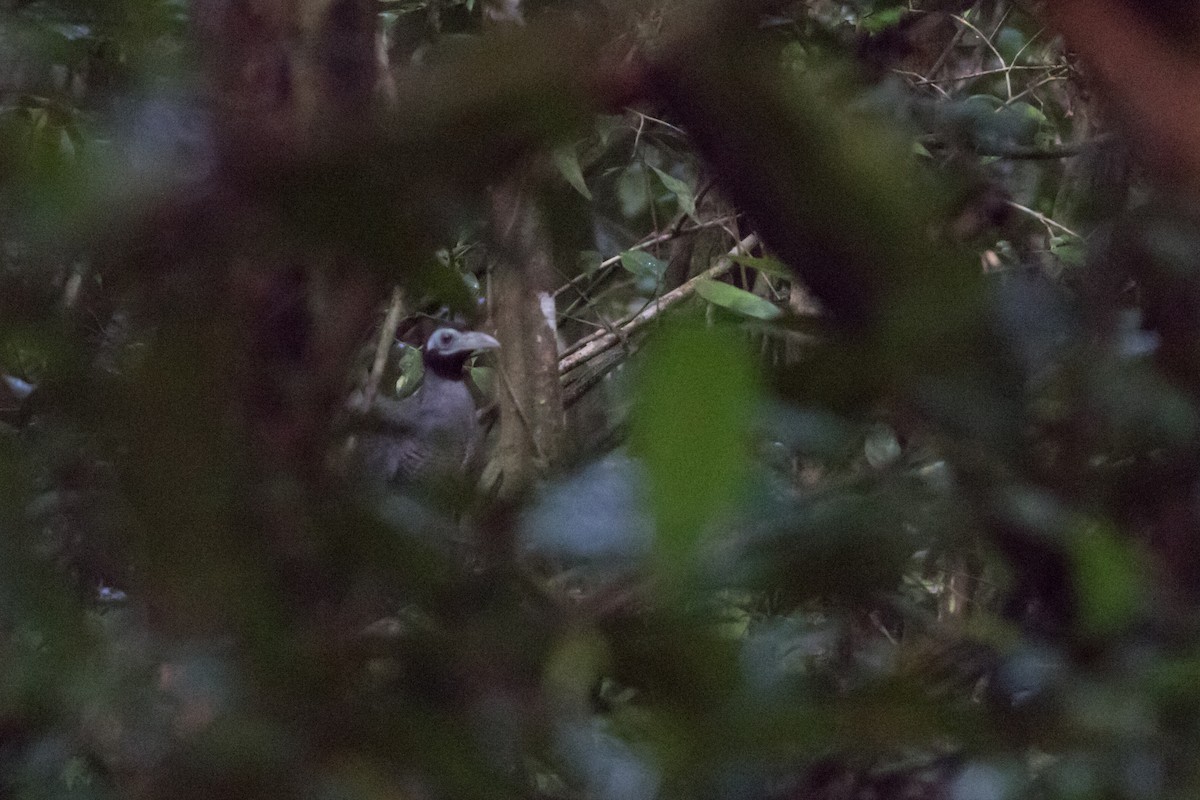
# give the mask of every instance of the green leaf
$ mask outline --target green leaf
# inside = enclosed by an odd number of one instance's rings
[[[1004,27],[992,41],[1006,62],[1012,64],[1020,53],[1026,50],[1028,43],[1026,36],[1018,29],[1011,27]]]
[[[1086,245],[1076,237],[1070,236],[1055,236],[1050,239],[1050,252],[1066,265],[1073,267],[1082,267],[1086,260]]]
[[[1040,130],[1052,128],[1052,124],[1044,112],[1032,104],[1022,101],[1008,106],[1008,112],[1014,119],[1015,132],[1021,141],[1032,141]]]
[[[552,155],[555,165],[564,178],[586,199],[592,200],[592,194],[587,186],[582,171],[574,145],[564,145],[554,150]]]
[[[860,27],[867,32],[877,33],[899,24],[906,10],[902,5],[872,13],[863,17],[860,22]]]
[[[550,652],[545,663],[544,683],[548,696],[562,708],[584,712],[588,710],[592,690],[604,676],[604,669],[610,658],[605,641],[594,633],[583,631],[568,633]]]
[[[694,192],[688,184],[655,167],[652,167],[665,188],[676,196],[680,209],[686,213],[689,217],[696,218],[696,208]]]
[[[651,279],[657,282],[662,278],[667,267],[667,263],[644,251],[626,251],[620,254],[620,262],[625,269],[638,278]]]
[[[782,262],[775,258],[738,255],[728,256],[733,262],[746,267],[755,269],[778,278],[795,279],[796,275]]]
[[[399,373],[393,388],[395,397],[402,398],[409,396],[419,388],[423,375],[423,368],[420,349],[403,345],[398,345],[401,349],[397,359],[397,368]]]
[[[648,346],[640,368],[638,390],[631,420],[631,446],[645,463],[650,500],[657,522],[657,545],[668,569],[687,568],[694,560],[702,535],[732,506],[747,483],[749,441],[756,392],[751,359],[745,351],[743,340],[730,329],[705,327],[693,319],[668,321]]]
[[[651,199],[648,192],[648,184],[644,169],[640,163],[634,163],[623,169],[617,180],[617,195],[623,216],[631,220],[636,219],[647,211]]]
[[[1076,527],[1068,538],[1068,545],[1074,570],[1074,583],[1079,601],[1079,622],[1085,633],[1097,636],[1110,635],[1128,626],[1137,612],[1144,596],[1140,559],[1136,550],[1130,542],[1121,538],[1108,525],[1090,521]]]
[[[489,397],[493,395],[495,371],[493,367],[477,366],[471,366],[469,369],[471,380],[475,385],[484,395]]]
[[[477,297],[480,295],[481,289],[480,283],[478,277],[474,273],[468,272],[461,273],[463,282],[473,295]]]
[[[765,299],[726,283],[705,279],[697,282],[697,293],[710,303],[748,317],[765,320],[773,320],[782,315],[782,311],[773,304]]]

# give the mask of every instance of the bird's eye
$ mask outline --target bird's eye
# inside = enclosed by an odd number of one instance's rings
[[[442,334],[441,339],[442,344],[450,344],[453,338],[452,334],[448,332]]]

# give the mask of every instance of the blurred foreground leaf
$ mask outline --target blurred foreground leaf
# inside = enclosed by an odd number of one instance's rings
[[[1067,540],[1075,571],[1076,590],[1079,596],[1080,624],[1085,634],[1096,636],[1110,636],[1131,624],[1144,599],[1143,564],[1135,548],[1130,542],[1122,540],[1109,526],[1101,524],[1088,524],[1078,527]]]
[[[730,329],[701,327],[694,321],[671,321],[650,346],[643,362],[631,432],[632,444],[645,463],[649,476],[651,505],[659,522],[659,551],[670,563],[691,561],[704,530],[732,506],[744,484],[747,472],[748,436],[756,391],[749,357]]]

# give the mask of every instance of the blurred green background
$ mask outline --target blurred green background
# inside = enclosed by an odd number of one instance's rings
[[[1190,4],[968,1],[365,0],[0,0],[0,797],[219,797],[610,800],[701,797],[794,800],[1192,798],[1200,784],[1200,230],[1186,154],[1200,151],[1200,133],[1186,134],[1185,71],[1133,90],[1178,95],[1180,105],[1130,103],[1121,59],[1192,68],[1198,23]],[[503,346],[467,370],[488,452],[480,472],[439,491],[367,491],[342,471],[350,396],[400,400],[424,385],[419,347],[438,326],[489,330]]]

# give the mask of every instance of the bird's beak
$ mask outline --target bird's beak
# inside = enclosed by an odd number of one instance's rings
[[[470,331],[464,334],[458,340],[462,349],[475,353],[480,350],[499,350],[500,344],[495,338],[479,331]]]
[[[500,349],[500,345],[499,341],[488,334],[472,331],[463,334],[459,337],[458,350],[473,353],[480,351]]]

